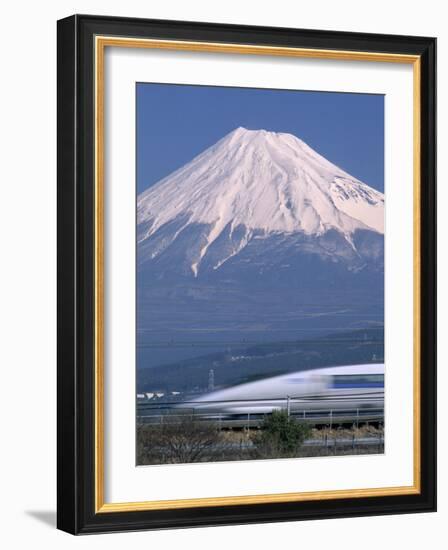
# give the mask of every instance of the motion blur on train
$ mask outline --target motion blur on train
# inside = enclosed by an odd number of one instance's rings
[[[340,411],[355,410],[361,413],[384,408],[384,364],[376,363],[322,368],[289,373],[242,384],[208,393],[199,397],[194,401],[179,404],[178,408],[187,408],[201,414],[202,417],[226,419],[235,419],[243,415],[264,416],[275,410],[287,410],[292,415],[308,411],[309,415],[319,411]]]

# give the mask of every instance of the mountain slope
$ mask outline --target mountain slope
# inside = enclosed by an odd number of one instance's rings
[[[384,196],[328,161],[296,137],[288,134],[246,130],[238,128],[184,166],[139,195],[137,201],[137,324],[138,366],[155,367],[198,357],[249,343],[288,341],[335,330],[353,330],[382,324],[384,316],[383,300],[384,282]]]
[[[382,236],[384,219],[384,198],[382,194],[356,179],[328,161],[295,136],[289,134],[249,130],[238,128],[184,166],[140,195],[137,202],[139,264],[160,260],[168,249],[179,258],[185,273],[197,277],[205,265],[208,270],[219,270],[224,263],[242,252],[251,242],[280,236],[300,238],[303,248],[309,252],[314,250],[310,243],[318,244],[316,252],[322,252],[322,237],[335,232],[342,237],[338,250],[344,249],[354,257],[359,256],[353,235],[358,231],[371,232]]]

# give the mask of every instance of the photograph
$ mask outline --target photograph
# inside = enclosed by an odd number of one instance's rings
[[[384,172],[384,94],[373,94],[136,82],[136,465],[147,465],[382,454],[385,446],[385,380],[390,366],[384,362],[384,235],[385,205]]]
[[[86,15],[73,15],[58,21],[58,529],[75,534],[275,522],[433,511],[436,507],[435,176],[435,37],[387,34]]]
[[[278,545],[317,550],[438,550],[448,534],[448,440],[442,433],[447,424],[448,348],[442,339],[448,328],[448,248],[442,235],[447,235],[448,167],[443,154],[448,145],[444,98],[448,90],[448,30],[443,2],[333,2],[165,0],[161,2],[40,2],[7,2],[3,8],[1,114],[6,153],[2,158],[1,259],[2,365],[7,378],[2,395],[2,548],[9,549],[82,550],[122,550],[123,546],[165,550],[276,550]]]

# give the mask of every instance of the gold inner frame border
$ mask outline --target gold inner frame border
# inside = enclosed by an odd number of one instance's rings
[[[95,80],[95,171],[94,178],[95,192],[94,219],[95,235],[95,267],[94,286],[95,298],[94,372],[95,388],[94,392],[95,444],[94,475],[95,481],[95,513],[104,513],[255,504],[297,502],[351,498],[358,498],[417,494],[421,493],[421,434],[420,415],[421,399],[420,378],[421,370],[420,347],[421,255],[420,176],[421,154],[420,132],[421,118],[421,63],[420,56],[415,55],[302,48],[204,42],[96,36],[94,42]],[[413,347],[413,485],[392,487],[252,495],[132,502],[108,503],[104,501],[104,295],[104,59],[106,47],[142,48],[150,49],[277,56],[335,60],[400,63],[413,64],[413,217],[414,221],[413,238],[413,296],[414,300]]]

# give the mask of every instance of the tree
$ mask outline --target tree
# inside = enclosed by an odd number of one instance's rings
[[[216,425],[196,419],[193,415],[186,415],[179,418],[170,418],[168,414],[160,425],[142,425],[137,428],[137,455],[139,464],[174,463],[183,463],[200,462],[206,460],[212,460],[214,455],[223,444],[222,437]]]
[[[292,457],[297,456],[297,452],[301,445],[311,435],[311,429],[308,424],[299,422],[287,415],[287,411],[274,411],[268,416],[264,420],[261,427],[261,432],[252,439],[256,450],[255,453],[258,458]]]

